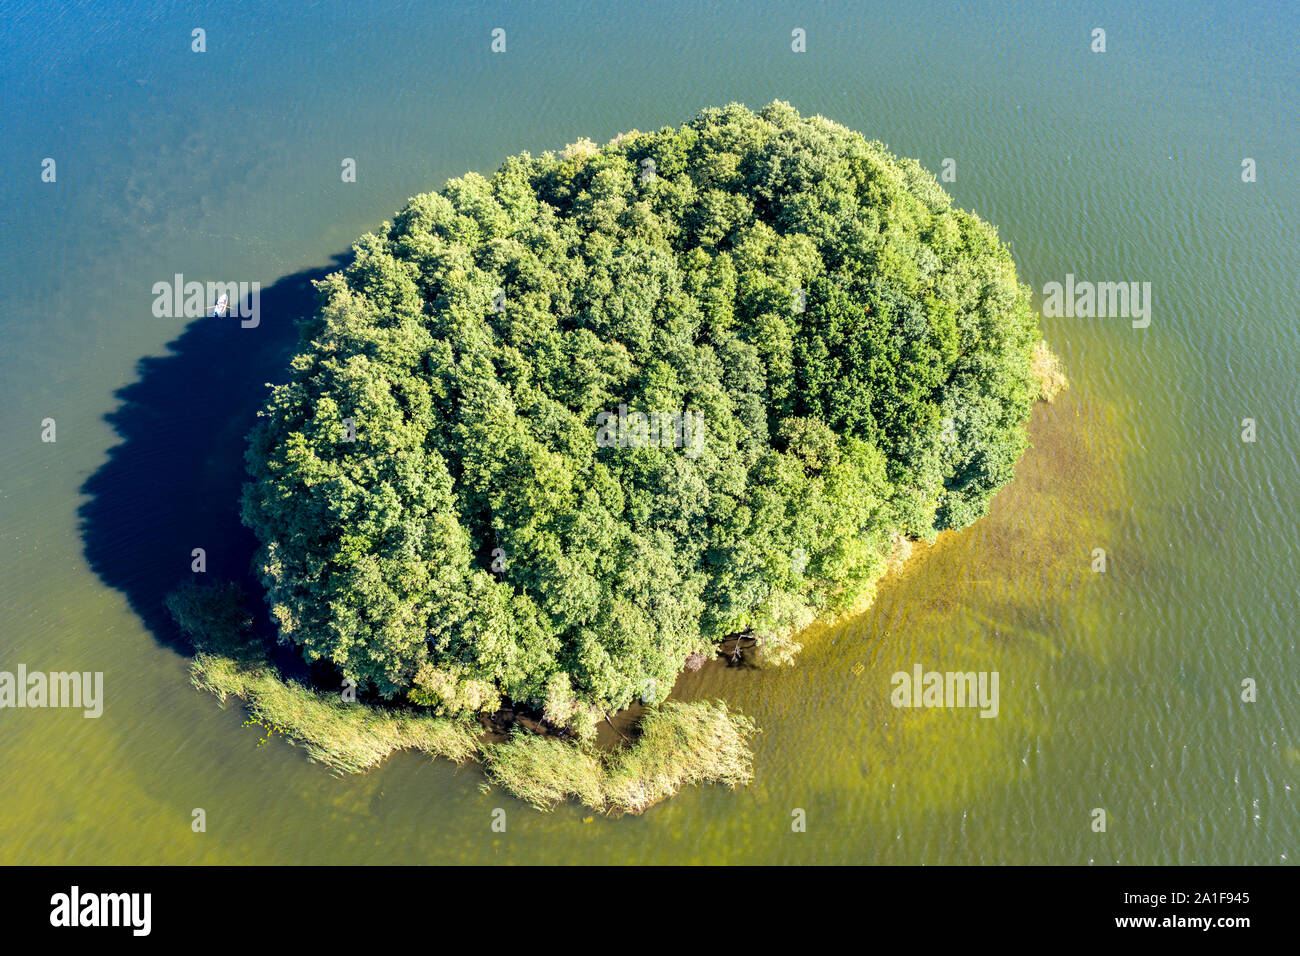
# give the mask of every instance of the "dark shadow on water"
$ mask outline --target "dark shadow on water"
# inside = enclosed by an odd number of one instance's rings
[[[191,650],[163,606],[164,595],[191,577],[192,549],[206,550],[205,583],[228,579],[243,584],[263,629],[269,629],[259,585],[249,566],[257,541],[239,521],[239,498],[246,475],[244,461],[245,439],[268,395],[267,383],[285,383],[289,376],[288,363],[298,343],[297,320],[313,314],[317,298],[312,283],[346,264],[347,255],[339,254],[331,267],[288,275],[260,292],[259,326],[243,329],[237,317],[194,319],[168,347],[169,355],[140,359],[137,380],[114,393],[120,405],[105,417],[122,440],[80,490],[88,497],[78,509],[84,552],[92,569],[105,584],[123,593],[158,642],[187,655]]]

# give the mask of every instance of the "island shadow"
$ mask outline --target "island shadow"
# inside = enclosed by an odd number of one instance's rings
[[[195,650],[165,608],[164,597],[187,580],[209,583],[232,580],[243,587],[256,623],[255,635],[264,641],[280,674],[337,687],[337,670],[326,661],[309,666],[293,648],[280,643],[263,600],[264,589],[251,564],[258,542],[239,517],[242,486],[248,479],[244,457],[247,437],[269,395],[269,385],[289,381],[289,361],[298,348],[298,321],[315,313],[318,299],[312,283],[348,265],[352,253],[339,253],[331,266],[285,276],[260,293],[259,324],[245,329],[236,317],[194,319],[167,347],[168,355],[139,359],[136,380],[113,393],[118,407],[104,416],[121,440],[109,450],[106,462],[81,485],[80,530],[87,563],[103,583],[121,593],[158,643],[188,658]],[[598,742],[608,748],[635,736],[644,708],[636,702],[600,723]],[[752,667],[747,655],[729,656],[736,642],[748,649],[754,641],[742,634],[723,647],[729,654],[705,666]],[[514,708],[484,722],[484,730],[503,739],[515,722]],[[206,572],[192,571],[195,548],[205,549]]]
[[[109,451],[107,461],[83,483],[79,518],[85,556],[92,570],[106,585],[122,592],[158,643],[188,656],[193,650],[165,610],[164,596],[184,581],[197,578],[203,583],[231,580],[244,586],[261,635],[274,634],[261,597],[263,590],[251,567],[257,539],[239,521],[239,500],[246,473],[244,458],[246,438],[269,394],[268,384],[289,381],[289,360],[298,348],[298,320],[314,313],[317,300],[313,282],[345,266],[351,253],[335,255],[332,266],[286,276],[260,292],[259,325],[245,329],[237,317],[194,319],[168,347],[169,355],[140,359],[137,380],[114,393],[119,406],[105,417],[122,441]],[[197,575],[192,569],[193,549],[204,548],[207,572]],[[278,663],[287,663],[297,655],[274,654]]]

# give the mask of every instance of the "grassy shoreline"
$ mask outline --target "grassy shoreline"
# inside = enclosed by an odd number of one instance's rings
[[[271,663],[260,640],[254,636],[245,594],[234,584],[199,585],[190,582],[168,595],[167,605],[178,624],[197,646],[190,670],[191,684],[224,702],[237,696],[255,723],[305,749],[309,758],[342,773],[364,773],[398,750],[413,750],[461,763],[475,758],[482,762],[488,780],[542,811],[572,798],[609,815],[638,814],[690,784],[717,783],[733,788],[750,783],[754,775],[748,740],[758,730],[748,717],[729,711],[724,702],[665,702],[643,716],[635,741],[608,751],[583,742],[536,735],[518,727],[505,742],[492,742],[475,719],[438,717],[414,709],[345,701],[340,693],[318,690],[282,676]]]
[[[337,693],[327,693],[281,677],[264,656],[240,658],[201,649],[190,666],[193,686],[213,694],[222,702],[233,696],[241,699],[253,721],[305,748],[308,757],[342,773],[364,773],[398,750],[414,750],[460,763],[479,758],[490,781],[542,811],[573,797],[594,810],[616,815],[641,813],[689,784],[718,783],[734,788],[751,782],[753,771],[748,741],[757,730],[750,718],[729,711],[724,702],[666,702],[643,717],[637,740],[608,752],[581,742],[541,736],[517,728],[505,743],[485,742],[485,734],[475,721],[440,718],[410,710],[343,701]]]

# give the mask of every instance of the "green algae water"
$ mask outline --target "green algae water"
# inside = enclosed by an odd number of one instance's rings
[[[0,710],[0,863],[1283,863],[1300,853],[1300,661],[1295,648],[1300,351],[1296,319],[1300,191],[1294,171],[1297,11],[1290,6],[996,4],[984,10],[716,4],[315,4],[290,23],[237,3],[195,15],[152,3],[90,5],[72,13],[22,1],[5,7],[0,35],[3,111],[0,350],[0,669],[103,671],[106,703],[98,720],[70,710]],[[996,224],[1040,305],[1045,284],[1067,280],[1151,283],[1151,325],[1135,329],[1128,317],[1044,319],[1044,333],[1066,364],[1072,388],[1034,413],[1031,448],[984,520],[916,550],[864,614],[809,630],[793,670],[711,666],[678,682],[680,699],[719,698],[758,721],[753,785],[691,788],[639,817],[605,818],[571,803],[544,815],[483,784],[481,769],[399,753],[368,774],[340,778],[188,684],[188,660],[159,603],[204,547],[211,577],[245,577],[253,542],[236,518],[244,438],[269,382],[284,380],[296,319],[312,308],[309,281],[412,195],[469,170],[493,171],[507,155],[687,121],[703,106],[780,100],[833,119],[939,171],[957,204]],[[260,324],[156,317],[153,286],[174,277],[260,282]],[[913,669],[999,672],[999,712],[891,707],[891,675]],[[491,832],[493,809],[507,810],[508,832]],[[205,30],[207,53],[191,52],[193,29]],[[41,442],[44,419],[56,420],[57,442]],[[793,29],[806,31],[807,52],[791,51]],[[490,52],[496,27],[506,30],[506,52]],[[207,832],[191,832],[194,809],[206,811]],[[1092,52],[1094,28],[1106,29],[1106,52]]]

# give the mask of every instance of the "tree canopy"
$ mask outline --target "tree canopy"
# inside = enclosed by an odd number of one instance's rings
[[[350,265],[319,283],[320,310],[305,323],[289,383],[275,387],[250,440],[243,518],[260,539],[259,566],[280,636],[384,698],[402,698],[448,716],[495,709],[505,699],[542,706],[549,721],[587,735],[603,711],[664,699],[691,654],[710,655],[725,636],[751,632],[778,658],[795,647],[788,639],[814,618],[850,605],[877,579],[894,540],[963,526],[981,516],[1026,446],[1026,421],[1037,390],[1029,362],[1040,337],[1028,294],[994,228],[953,205],[931,174],[844,127],[777,102],[756,113],[738,105],[704,110],[691,124],[508,159],[489,179],[472,172],[411,200],[393,221],[357,241]]]

